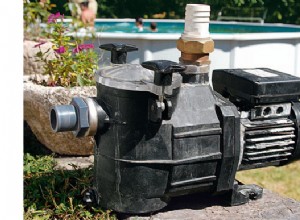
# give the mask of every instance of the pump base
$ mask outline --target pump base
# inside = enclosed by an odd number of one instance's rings
[[[254,184],[243,185],[242,183],[235,181],[233,188],[228,194],[227,200],[229,203],[229,205],[234,206],[241,205],[246,203],[249,202],[250,198],[252,200],[254,200],[262,198],[263,190],[263,188]]]

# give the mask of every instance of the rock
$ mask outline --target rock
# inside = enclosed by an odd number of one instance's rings
[[[51,155],[53,152],[42,144],[36,137],[33,133],[31,129],[25,120],[23,122],[23,146],[24,146],[23,150],[24,154],[27,153],[28,153],[34,156],[39,155]]]
[[[67,88],[61,87],[47,87],[35,84],[31,81],[24,81],[24,118],[39,141],[53,152],[64,155],[89,155],[93,154],[94,141],[93,137],[75,138],[72,132],[55,133],[52,131],[49,119],[49,112],[51,107],[55,105],[62,105],[69,104],[74,96],[83,97],[96,97],[96,86],[78,87]]]
[[[41,74],[44,72],[43,63],[41,62],[36,62],[36,53],[39,52],[39,48],[37,47],[35,48],[34,46],[38,44],[39,42],[27,40],[26,39],[23,43],[23,65],[24,75],[27,75],[35,73],[36,74]],[[46,52],[50,47],[49,55],[47,59],[51,59],[55,58],[55,55],[53,50],[52,49],[52,43],[50,42],[46,42],[46,43],[40,46],[42,52]]]
[[[274,219],[293,220],[300,219],[300,202],[292,199],[283,197],[264,188],[263,198],[256,200],[251,200],[249,203],[238,206],[226,206],[220,198],[211,196],[207,196],[203,197],[195,195],[174,198],[166,209],[155,214],[146,216],[123,216],[121,217],[130,220],[193,220],[205,219],[216,220],[231,220],[235,219],[252,220]]]
[[[57,164],[56,163],[55,169],[62,170],[74,170],[74,165],[76,168],[77,169],[82,169],[87,168],[91,166],[93,166],[94,160],[94,155],[92,155],[88,157],[64,157],[54,158]]]

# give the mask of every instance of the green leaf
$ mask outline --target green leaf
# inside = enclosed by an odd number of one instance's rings
[[[77,77],[77,82],[80,86],[84,86],[84,82],[82,77],[81,74],[78,74]]]
[[[282,14],[278,12],[277,17],[279,20],[282,20]]]
[[[71,64],[73,65],[70,65],[70,67],[72,70],[73,71],[77,70],[76,69],[76,65],[75,64]]]

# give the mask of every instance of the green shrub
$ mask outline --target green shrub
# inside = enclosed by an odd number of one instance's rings
[[[80,44],[81,40],[79,39],[72,39],[72,37],[67,35],[69,31],[63,22],[63,15],[59,13],[51,14],[48,18],[48,23],[47,28],[49,32],[46,37],[52,42],[52,48],[54,52],[55,59],[48,59],[48,57],[53,51],[49,49],[43,53],[40,47],[46,42],[45,40],[34,46],[40,48],[40,50],[36,55],[37,59],[36,61],[44,63],[43,67],[45,70],[44,74],[49,74],[50,77],[48,82],[44,82],[44,85],[53,86],[73,87],[74,86],[86,86],[95,85],[94,76],[94,72],[98,67],[98,54],[93,50],[94,46],[93,44]],[[60,22],[56,21],[60,18]]]
[[[40,26],[40,23],[45,22],[47,18],[50,14],[50,10],[56,7],[56,5],[50,3],[50,0],[46,0],[43,4],[38,0],[31,1],[27,0],[23,0],[23,12],[24,38],[31,39],[39,38],[43,33],[43,32]]]
[[[63,170],[58,170],[54,169],[55,165],[55,162],[52,156],[40,156],[34,157],[29,154],[24,154],[24,219],[94,219],[117,219],[109,210],[104,211],[98,208],[92,207],[85,207],[82,201],[82,192],[91,185],[91,180],[93,173],[93,168],[91,167],[84,169],[79,169],[73,164],[74,170],[69,171]]]

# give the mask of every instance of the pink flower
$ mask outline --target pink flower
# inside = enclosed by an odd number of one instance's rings
[[[77,47],[73,49],[72,52],[74,53],[78,53],[80,51],[79,47]]]
[[[52,23],[56,21],[56,19],[60,18],[61,16],[63,20],[64,15],[61,15],[60,12],[55,13],[57,14],[53,14],[49,15],[48,19],[48,23]]]
[[[94,45],[92,44],[82,44],[84,45],[79,45],[81,49],[93,49],[94,47]]]
[[[34,48],[39,47],[47,42],[45,41],[40,41],[40,43],[35,45],[34,44]]]
[[[66,50],[64,46],[60,46],[58,49],[54,49],[56,53],[61,54],[65,52]]]
[[[73,53],[77,53],[85,49],[93,49],[94,47],[94,45],[92,44],[82,44],[80,45],[79,45],[75,48],[73,49]]]

